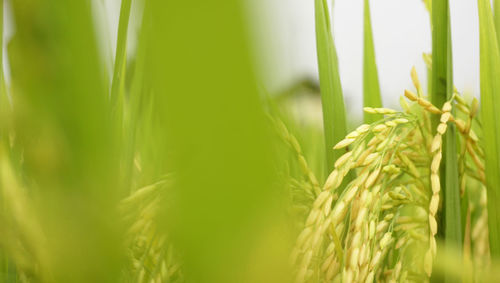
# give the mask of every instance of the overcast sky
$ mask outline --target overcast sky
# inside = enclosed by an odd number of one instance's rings
[[[398,103],[398,98],[405,88],[411,87],[409,73],[412,66],[416,66],[422,80],[425,81],[425,66],[422,59],[422,52],[431,52],[431,36],[429,16],[421,0],[370,0],[376,55],[384,104],[390,106]],[[274,88],[284,87],[298,78],[307,77],[317,78],[317,69],[314,24],[314,0],[256,0],[260,4],[251,15],[252,21],[256,21],[262,40],[259,44],[260,52],[269,85]],[[363,0],[335,0],[333,21],[335,42],[337,47],[342,84],[350,108],[359,109],[362,93],[363,6]],[[460,91],[465,91],[479,95],[479,57],[477,1],[471,0],[450,0],[451,9],[454,75],[455,84]]]

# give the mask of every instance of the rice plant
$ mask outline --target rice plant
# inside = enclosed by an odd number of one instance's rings
[[[495,217],[496,202],[486,196],[495,196],[496,186],[494,180],[498,174],[493,161],[486,161],[492,171],[486,175],[485,160],[496,154],[485,154],[484,145],[491,150],[499,147],[491,144],[496,140],[494,110],[481,109],[483,119],[478,119],[479,104],[477,100],[468,103],[453,87],[449,10],[447,1],[434,1],[426,3],[431,16],[433,39],[432,68],[428,69],[432,84],[431,93],[425,94],[414,69],[410,74],[417,93],[407,90],[404,94],[411,104],[401,99],[402,111],[380,108],[380,101],[370,22],[368,1],[365,1],[365,59],[364,63],[365,113],[375,115],[384,115],[382,119],[362,125],[339,141],[332,149],[343,152],[313,203],[292,253],[292,262],[296,267],[296,282],[387,282],[425,282],[431,280],[434,258],[447,250],[453,250],[464,270],[442,276],[449,283],[457,280],[478,281],[491,281],[494,276],[487,271],[491,245],[492,259],[496,259],[494,246],[498,244]],[[497,80],[486,77],[495,74],[496,58],[498,50],[490,4],[479,1],[481,39],[481,99],[490,99],[487,107],[495,107],[492,82]],[[483,133],[489,132],[488,142],[483,143]],[[343,185],[343,180],[349,172],[353,176]],[[324,23],[317,21],[317,29],[324,29]],[[484,124],[487,120],[494,123],[488,127]],[[337,123],[325,118],[324,123]],[[329,18],[325,13],[315,16]],[[488,214],[490,226],[485,225]],[[317,44],[330,45],[324,41]]]
[[[0,11],[2,19],[8,12],[15,26],[15,34],[7,43],[6,59],[0,56],[0,282],[428,282],[496,282],[500,276],[500,203],[499,198],[500,146],[498,111],[500,53],[497,35],[500,1],[494,1],[493,11],[489,1],[479,0],[481,100],[463,94],[453,85],[451,26],[448,0],[424,1],[432,24],[432,54],[424,54],[429,82],[425,90],[415,69],[407,70],[414,88],[402,91],[399,109],[385,108],[382,103],[370,9],[376,2],[364,0],[363,95],[364,124],[353,126],[356,120],[346,113],[330,12],[327,0],[314,0],[316,37],[322,128],[298,118],[289,106],[294,94],[267,93],[254,71],[243,1],[216,0],[208,2],[149,0],[122,0],[112,69],[108,67],[102,51],[96,31],[94,9],[102,9],[102,3],[79,0],[8,1],[9,11]],[[133,16],[139,19],[138,29],[131,29]],[[130,35],[134,35],[136,48],[132,49]],[[316,85],[304,84],[314,94]],[[306,112],[299,103],[299,113]],[[2,70],[10,71],[7,79]]]

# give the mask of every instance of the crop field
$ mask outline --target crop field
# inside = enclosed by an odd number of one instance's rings
[[[306,0],[314,9],[318,78],[297,84],[284,93],[269,90],[258,71],[251,28],[253,19],[248,19],[248,0],[185,1],[157,0],[121,0],[115,46],[109,61],[100,47],[111,46],[95,18],[104,0],[0,0],[0,28],[5,35],[8,21],[12,27],[12,37],[0,36],[0,46],[6,46],[0,58],[0,283],[201,282],[227,283],[242,282],[500,282],[500,34],[500,1],[477,0],[479,20],[480,92],[476,97],[454,87],[450,0],[419,1],[427,9],[432,35],[432,51],[422,55],[426,73],[403,69],[413,87],[401,90],[399,102],[382,101],[370,9],[377,1],[363,0],[363,74],[363,100],[355,106],[364,111],[362,123],[346,110],[332,25],[334,2],[325,0]],[[304,95],[317,103],[318,109],[305,105]],[[322,121],[307,122],[317,113]]]

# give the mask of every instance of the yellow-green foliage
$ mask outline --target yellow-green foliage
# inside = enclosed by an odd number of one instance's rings
[[[435,37],[433,55],[425,55],[431,92],[426,94],[414,68],[410,72],[415,91],[406,90],[400,101],[402,111],[384,108],[381,103],[368,1],[365,1],[364,85],[366,122],[347,134],[347,124],[354,120],[346,116],[327,0],[314,0],[323,126],[305,125],[280,112],[289,113],[285,105],[262,95],[253,70],[242,1],[226,0],[200,1],[122,0],[113,73],[108,75],[99,51],[90,1],[84,0],[10,0],[15,31],[7,51],[9,65],[0,57],[0,282],[131,282],[144,283],[179,282],[428,282],[443,275],[449,281],[483,282],[498,279],[499,227],[499,145],[498,98],[500,62],[495,24],[500,22],[486,0],[479,0],[482,103],[465,97],[453,88],[448,0],[424,1],[432,19]],[[142,19],[139,30],[129,30],[130,16],[141,13]],[[137,50],[129,53],[127,35],[137,31]],[[10,80],[5,82],[3,68],[9,68]],[[499,1],[495,1],[495,11],[500,11]]]

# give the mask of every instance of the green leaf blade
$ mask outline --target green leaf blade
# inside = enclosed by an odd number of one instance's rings
[[[448,58],[447,54],[448,36],[448,0],[436,0],[432,2],[432,36],[432,89],[431,100],[433,104],[439,108],[441,108],[447,99],[447,78],[448,70],[447,72]],[[433,127],[437,126],[438,122],[437,117],[433,122]]]
[[[493,11],[495,30],[498,32],[500,29],[500,0],[494,0],[493,3],[493,7],[494,11]],[[500,38],[497,37],[497,41],[499,46],[500,46]]]
[[[445,185],[445,220],[446,224],[445,229],[445,239],[448,244],[454,245],[458,252],[461,249],[463,239],[462,234],[462,227],[461,206],[459,184],[458,168],[457,149],[457,141],[458,133],[454,124],[450,124],[445,137],[446,141],[446,147]],[[447,95],[447,100],[451,99],[453,92],[452,58],[451,43],[451,33],[449,28],[448,38],[449,38],[448,50]],[[454,108],[451,114],[455,114]]]
[[[500,75],[500,57],[497,38],[490,3],[486,0],[478,0],[480,48],[480,79],[481,101],[481,115],[483,126],[483,138],[485,153],[486,180],[487,184],[490,251],[493,258],[500,258],[500,201],[499,197],[500,191],[500,176],[499,172],[500,152],[500,141],[499,137],[500,129],[500,124],[498,120],[500,107],[498,99],[500,95],[500,80],[497,79]]]
[[[338,67],[338,60],[331,30],[326,0],[315,0],[315,14],[317,53],[323,114],[325,140],[327,163],[327,171],[331,171],[334,167],[334,162],[342,153],[338,151],[333,151],[333,147],[336,143],[344,138],[347,133],[346,126],[345,108]]]
[[[449,6],[448,0],[434,0],[432,3],[432,37],[433,41],[432,46],[432,70],[431,74],[432,86],[432,91],[431,98],[434,105],[441,108],[445,102],[452,100],[453,90],[452,48]],[[462,246],[461,209],[458,171],[457,148],[457,131],[454,125],[448,124],[448,130],[444,136],[443,157],[445,162],[440,168],[441,182],[443,198],[443,211],[442,224],[444,227],[444,233],[445,245],[453,248],[459,252]],[[436,128],[439,122],[439,116],[435,116],[433,121],[433,128]],[[445,281],[451,281],[452,277],[446,276]]]
[[[382,102],[377,67],[376,63],[374,43],[371,22],[369,0],[364,0],[364,49],[363,72],[363,99],[364,107],[382,107]],[[379,114],[374,114],[364,113],[364,121],[369,124],[383,118],[383,115]]]
[[[121,2],[120,15],[118,29],[117,44],[116,49],[114,69],[111,88],[111,98],[113,107],[117,107],[117,103],[123,98],[122,90],[123,86],[123,79],[125,75],[126,55],[127,36],[132,0],[122,0]]]

